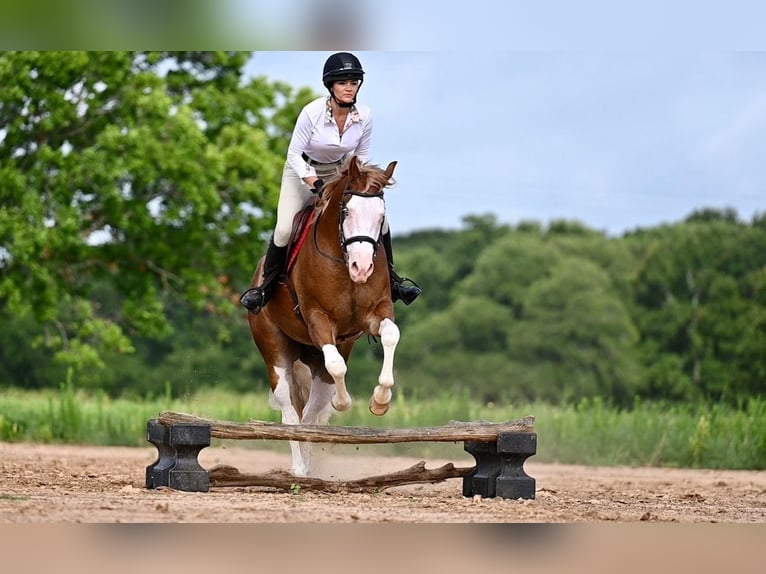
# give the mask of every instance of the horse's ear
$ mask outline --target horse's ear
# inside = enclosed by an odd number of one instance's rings
[[[359,161],[356,155],[351,157],[349,164],[349,169],[348,173],[352,180],[359,177]]]
[[[388,165],[384,173],[386,177],[387,180],[389,180],[393,177],[394,170],[398,162],[397,161],[393,161],[388,164]]]

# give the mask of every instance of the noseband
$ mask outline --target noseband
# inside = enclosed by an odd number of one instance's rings
[[[318,221],[315,223],[313,237],[315,247],[319,253],[328,258],[341,263],[346,264],[348,259],[347,249],[348,245],[357,242],[367,242],[371,244],[373,249],[373,257],[376,256],[382,225],[378,233],[378,237],[374,238],[366,235],[358,235],[346,238],[343,228],[344,222],[348,214],[348,210],[346,203],[349,196],[355,196],[363,198],[377,198],[384,199],[384,193],[382,190],[376,193],[371,194],[355,191],[347,187],[343,193],[340,202],[339,231],[339,236],[341,248],[343,255],[342,259],[329,254],[324,253],[319,247],[317,239],[318,225]]]

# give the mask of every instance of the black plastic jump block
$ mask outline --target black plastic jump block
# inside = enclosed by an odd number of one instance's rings
[[[496,442],[465,441],[463,449],[473,455],[476,461],[476,468],[463,478],[463,496],[470,497],[479,495],[485,498],[499,497],[509,499],[535,499],[535,479],[527,475],[523,467],[524,461],[537,452],[537,433],[511,432],[499,434]]]
[[[159,452],[157,461],[146,467],[146,488],[153,489],[164,486],[178,490],[194,492],[209,492],[210,484],[208,472],[198,464],[198,454],[203,449],[211,444],[211,426],[207,424],[190,424],[184,423],[167,426],[160,424],[157,419],[150,419],[147,423],[147,441],[155,445]]]

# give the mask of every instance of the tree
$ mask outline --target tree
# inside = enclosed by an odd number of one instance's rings
[[[47,327],[40,340],[58,352],[58,358],[78,368],[102,365],[102,352],[132,352],[134,336],[161,338],[173,330],[167,314],[172,307],[228,313],[237,308],[232,303],[248,277],[234,281],[231,274],[252,267],[260,252],[264,232],[272,227],[289,127],[301,105],[314,96],[306,89],[294,95],[287,85],[242,77],[242,68],[250,54],[239,52],[8,52],[0,54],[0,265],[0,317],[31,316]],[[99,299],[98,285],[111,284],[113,300]]]
[[[700,222],[716,222],[739,223],[739,219],[738,214],[735,209],[731,208],[720,209],[712,208],[705,208],[695,210],[683,220],[687,223]]]
[[[522,301],[527,290],[533,283],[549,275],[561,259],[561,253],[555,248],[545,243],[539,235],[520,232],[514,232],[498,239],[481,251],[472,273],[461,282],[456,289],[459,294],[483,295],[513,310],[517,317],[521,315]]]
[[[398,351],[398,368],[428,393],[448,386],[469,391],[482,401],[543,399],[553,402],[565,402],[587,396],[606,396],[621,404],[629,404],[638,389],[640,368],[635,351],[638,333],[612,279],[607,272],[591,260],[562,252],[559,246],[598,254],[606,268],[613,267],[598,246],[609,244],[601,235],[575,232],[582,242],[576,246],[557,234],[552,238],[534,229],[503,234],[478,253],[472,273],[456,286],[450,305],[410,325],[403,333],[409,343]]]
[[[634,350],[639,336],[629,314],[606,273],[591,261],[574,257],[561,260],[548,276],[537,281],[526,291],[523,301],[522,319],[515,323],[509,335],[509,359],[523,363],[529,371],[539,371],[537,396],[553,402],[565,402],[587,396],[605,396],[620,404],[629,404],[638,390],[639,369]]]
[[[766,360],[760,345],[764,339],[764,294],[763,270],[766,265],[766,233],[761,229],[740,224],[728,217],[694,218],[680,225],[656,230],[641,239],[644,245],[634,282],[635,316],[641,332],[645,361],[663,366],[660,372],[655,365],[647,374],[669,383],[665,389],[658,381],[648,380],[646,386],[662,397],[689,400],[698,398],[731,400],[751,393],[764,394]],[[675,355],[672,360],[662,355]]]

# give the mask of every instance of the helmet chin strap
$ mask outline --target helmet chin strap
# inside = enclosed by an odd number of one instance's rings
[[[349,108],[356,104],[356,95],[354,98],[352,102],[343,102],[339,100],[338,99],[330,89],[330,93],[332,98],[339,107],[344,108]]]

